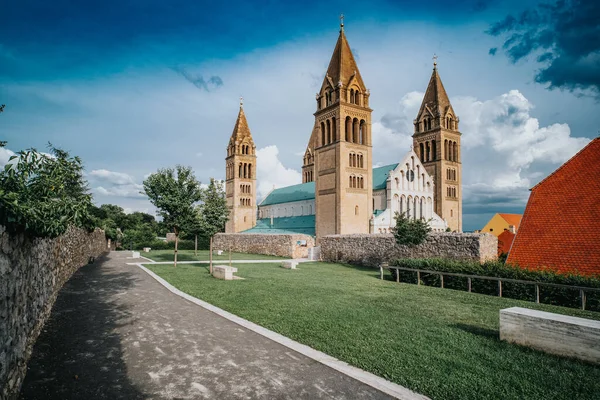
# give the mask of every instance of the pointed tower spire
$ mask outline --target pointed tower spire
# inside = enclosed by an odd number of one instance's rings
[[[252,136],[250,131],[243,107],[243,99],[244,98],[240,97],[240,107],[237,119],[232,133],[231,138],[234,142],[237,141],[243,140],[244,138],[248,138],[252,141]]]
[[[433,71],[420,108],[418,115],[420,118],[424,112],[427,111],[433,115],[430,116],[436,118],[440,116],[442,117],[450,111],[453,115],[454,113],[449,98],[443,85],[437,68],[437,55],[434,54]]]

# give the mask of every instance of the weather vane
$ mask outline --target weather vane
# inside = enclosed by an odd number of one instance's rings
[[[433,61],[434,67],[437,66],[437,61],[438,57],[434,52]]]
[[[244,97],[240,96],[240,107],[244,106],[243,105],[243,98]]]
[[[344,17],[343,12],[340,16],[340,27],[343,28],[344,26]]]

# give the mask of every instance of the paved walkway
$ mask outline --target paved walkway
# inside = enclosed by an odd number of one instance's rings
[[[49,319],[35,346],[21,394],[21,399],[198,399],[202,398],[221,399],[388,399],[385,394],[217,315],[170,292],[138,267],[125,264],[132,261],[125,253],[114,253],[80,269],[62,289]]]

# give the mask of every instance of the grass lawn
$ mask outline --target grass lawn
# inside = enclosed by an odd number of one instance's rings
[[[209,261],[209,250],[198,250],[198,254],[196,257],[193,250],[178,250],[178,261]],[[173,261],[174,257],[174,250],[152,250],[148,253],[142,252],[140,254],[157,262],[168,261]],[[285,258],[274,256],[231,252],[232,260],[279,260]],[[213,254],[213,260],[222,261],[229,261],[229,253],[224,251],[222,255],[220,256]]]
[[[212,278],[204,265],[181,265],[176,268],[165,265],[145,265],[183,291],[251,321],[361,368],[435,399],[598,399],[600,395],[600,367],[551,355],[498,341],[499,310],[513,305],[596,319],[600,319],[600,313],[596,313],[457,291],[378,280],[378,271],[336,264],[320,263],[299,264],[298,270],[286,270],[275,264],[237,264],[238,274],[246,280],[224,281]]]

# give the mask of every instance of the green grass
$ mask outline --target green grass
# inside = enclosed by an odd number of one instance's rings
[[[209,250],[198,250],[196,257],[193,250],[178,250],[178,261],[209,261]],[[169,261],[173,261],[174,257],[174,250],[151,250],[149,253],[141,252],[142,256],[149,258],[157,262]],[[231,252],[232,260],[279,260],[285,258],[274,256]],[[224,251],[222,255],[220,256],[213,254],[213,260],[222,261],[229,261],[229,253]]]
[[[600,367],[502,342],[498,340],[499,309],[519,306],[600,320],[600,314],[578,310],[450,290],[378,280],[378,271],[328,263],[299,264],[298,270],[286,270],[275,264],[248,264],[236,265],[243,280],[225,281],[214,279],[208,274],[206,266],[182,265],[176,268],[164,265],[145,265],[183,291],[251,321],[368,371],[436,399],[598,399],[600,392]]]

